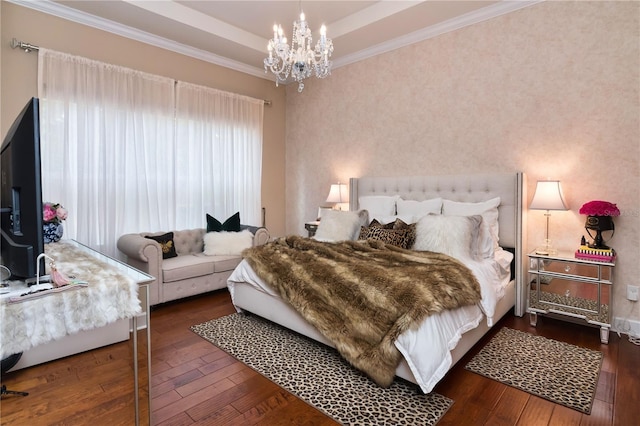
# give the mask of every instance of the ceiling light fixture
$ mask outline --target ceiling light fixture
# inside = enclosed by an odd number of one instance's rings
[[[329,59],[333,51],[333,45],[332,40],[326,37],[326,28],[323,24],[320,30],[320,37],[313,50],[311,31],[306,22],[304,12],[301,11],[299,20],[293,23],[293,34],[291,48],[288,44],[281,26],[276,24],[273,28],[274,34],[273,39],[269,40],[268,47],[268,57],[264,59],[265,74],[270,70],[276,77],[276,87],[281,82],[285,83],[290,75],[298,84],[298,92],[302,92],[304,88],[303,80],[315,73],[317,78],[324,78],[330,75],[332,63]]]

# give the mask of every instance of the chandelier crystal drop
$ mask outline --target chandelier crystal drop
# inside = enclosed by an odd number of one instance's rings
[[[284,83],[291,76],[298,84],[298,92],[302,92],[304,88],[303,80],[315,73],[317,78],[324,78],[330,75],[332,63],[329,59],[333,51],[333,43],[326,35],[326,28],[323,24],[320,30],[320,38],[317,42],[314,49],[312,49],[312,38],[311,31],[306,22],[304,13],[301,12],[299,20],[293,23],[293,34],[291,48],[280,25],[274,25],[273,30],[274,34],[268,45],[268,57],[264,59],[265,74],[270,70],[276,77],[276,87],[280,82]]]

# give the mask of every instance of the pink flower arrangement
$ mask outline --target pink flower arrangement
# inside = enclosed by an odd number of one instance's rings
[[[62,221],[67,219],[68,212],[61,204],[57,203],[45,202],[43,205],[43,219],[45,223],[54,223],[58,224]]]
[[[590,216],[620,216],[620,211],[617,206],[618,205],[605,201],[596,200],[585,203],[580,209],[578,213]]]

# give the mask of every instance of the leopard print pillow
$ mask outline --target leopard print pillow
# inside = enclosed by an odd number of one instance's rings
[[[388,229],[378,226],[371,226],[369,227],[361,227],[361,230],[359,238],[361,240],[366,240],[370,239],[379,241],[406,249],[411,249],[415,240],[415,227],[408,226],[407,228],[401,229]]]
[[[373,219],[369,225],[369,227],[375,227],[387,229],[393,229],[394,223],[396,222],[392,222],[385,224],[380,223],[377,219]]]
[[[414,230],[415,233],[415,229],[416,225],[414,224],[408,224],[406,223],[402,220],[398,218],[393,222],[392,223],[392,229],[397,230],[408,229],[410,228]]]

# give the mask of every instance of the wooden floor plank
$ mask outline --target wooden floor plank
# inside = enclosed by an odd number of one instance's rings
[[[550,420],[549,425],[557,425],[561,426],[566,425],[579,425],[581,421],[583,414],[577,411],[561,405],[556,405],[553,412]]]
[[[498,425],[512,425],[517,424],[531,395],[513,387],[507,386],[494,410],[493,410],[487,420],[487,424]]]
[[[638,424],[640,407],[640,346],[635,345],[627,339],[621,339],[619,344],[618,370],[616,376],[616,382],[614,402],[614,424],[619,425],[623,425]]]
[[[519,426],[541,426],[548,425],[554,408],[555,404],[549,401],[539,397],[531,395],[527,402],[527,403],[516,424]]]

